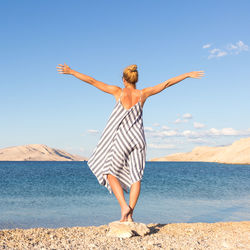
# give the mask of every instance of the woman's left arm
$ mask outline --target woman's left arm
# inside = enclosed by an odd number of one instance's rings
[[[81,80],[92,85],[101,90],[104,92],[111,94],[115,96],[118,95],[118,91],[120,94],[120,87],[114,85],[110,85],[103,82],[97,80],[92,77],[89,76],[76,71],[72,69],[67,65],[64,62],[64,65],[60,64],[57,65],[59,65],[58,69],[59,73],[64,74],[68,74],[72,75]]]
[[[193,78],[200,78],[204,75],[204,71],[191,71],[193,72],[185,73],[180,75],[169,79],[159,84],[152,87],[148,87],[143,89],[144,99],[148,98],[149,96],[157,94],[167,88],[179,82],[184,80],[185,79],[190,77]]]

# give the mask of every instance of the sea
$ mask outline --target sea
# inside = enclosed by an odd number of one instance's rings
[[[99,226],[120,219],[120,208],[114,194],[110,194],[106,188],[100,185],[88,166],[86,162],[22,161],[18,162],[2,161],[0,165],[0,229],[9,229],[20,228],[24,229],[42,227],[50,228],[84,226]],[[172,223],[185,223],[204,222],[208,223],[232,221],[250,221],[250,165],[239,165],[199,162],[147,162],[141,184],[141,193],[134,212],[134,220],[138,222],[167,224]],[[125,193],[125,199],[129,201],[129,193]]]

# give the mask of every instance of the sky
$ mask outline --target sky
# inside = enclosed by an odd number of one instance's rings
[[[139,73],[138,90],[155,85],[173,77],[193,71],[204,70],[204,77],[200,79],[188,78],[147,99],[143,108],[143,116],[147,147],[147,160],[179,152],[187,152],[198,146],[219,146],[228,145],[241,138],[250,136],[250,17],[250,1],[246,0],[166,1],[129,1],[112,0],[72,1],[57,0],[29,1],[5,1],[1,1],[0,20],[1,37],[0,42],[0,105],[1,109],[0,132],[0,148],[31,144],[42,144],[86,157],[90,156],[99,140],[115,104],[114,97],[70,75],[59,74],[55,66],[65,63],[75,70],[88,75],[106,83],[123,87],[122,78],[123,69],[131,64],[137,64]]]

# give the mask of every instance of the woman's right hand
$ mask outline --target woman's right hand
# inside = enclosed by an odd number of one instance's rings
[[[204,77],[204,71],[192,71],[191,73],[190,71],[188,75],[190,76],[188,77],[200,79],[203,75]]]
[[[58,73],[63,74],[71,74],[71,68],[67,65],[64,63],[64,65],[60,64],[59,65],[58,63],[59,67],[56,67],[58,71]]]

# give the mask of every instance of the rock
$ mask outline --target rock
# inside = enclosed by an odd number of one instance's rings
[[[150,231],[150,230],[146,225],[142,223],[132,222],[125,222],[116,221],[109,223],[109,231],[107,234],[107,236],[111,237],[128,238],[133,237],[131,236],[138,235],[143,236],[149,233]]]
[[[143,236],[149,233],[150,231],[151,230],[147,227],[148,226],[142,223],[130,222],[130,226],[132,230],[132,231],[137,232],[135,233],[141,236]]]
[[[128,238],[132,237],[133,236],[133,232],[131,231],[130,227],[122,222],[116,221],[118,222],[113,222],[109,224],[109,233],[108,231],[107,236],[111,237]]]

